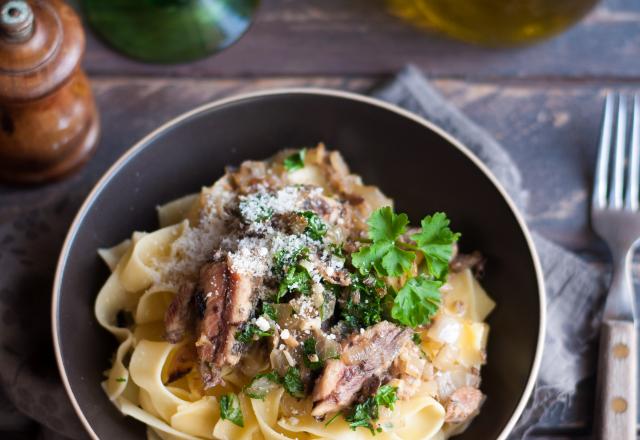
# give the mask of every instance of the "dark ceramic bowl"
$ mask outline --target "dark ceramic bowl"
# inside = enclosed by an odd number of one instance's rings
[[[488,321],[491,326],[487,363],[482,372],[482,390],[488,396],[481,413],[459,439],[502,439],[510,432],[532,390],[541,355],[544,330],[544,293],[540,266],[525,223],[510,198],[482,163],[455,139],[436,126],[392,105],[361,96],[337,91],[304,89],[275,91],[241,96],[205,105],[162,126],[129,150],[101,179],[82,206],[68,234],[59,260],[53,294],[53,331],[57,358],[65,386],[82,422],[94,439],[144,439],[144,425],[119,414],[99,386],[117,342],[95,322],[93,307],[97,293],[109,274],[95,252],[98,247],[110,246],[129,236],[132,231],[157,229],[156,205],[195,191],[219,178],[227,164],[237,164],[246,159],[263,159],[286,147],[310,146],[322,141],[330,148],[340,150],[354,171],[395,199],[397,208],[415,219],[437,210],[446,211],[457,231],[463,232],[462,249],[479,249],[489,258],[484,285],[498,304]]]

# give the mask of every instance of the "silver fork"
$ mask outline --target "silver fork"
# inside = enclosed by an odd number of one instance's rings
[[[627,143],[628,98],[621,94],[616,97],[609,93],[606,98],[593,194],[591,216],[593,228],[608,244],[613,260],[613,276],[605,305],[600,341],[597,394],[596,427],[599,438],[607,440],[636,440],[637,376],[637,353],[631,272],[631,263],[635,245],[640,235],[639,191],[640,165],[640,99],[637,94],[633,100],[633,115],[631,127],[631,141]]]

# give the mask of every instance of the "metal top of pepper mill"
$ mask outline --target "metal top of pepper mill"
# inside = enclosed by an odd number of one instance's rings
[[[4,100],[23,101],[42,97],[62,84],[71,75],[78,65],[84,49],[85,40],[80,19],[72,9],[63,0],[0,0],[0,103]]]
[[[15,42],[21,42],[30,38],[33,33],[34,25],[34,15],[30,6],[23,0],[11,0],[2,5],[0,12],[0,30],[4,39]]]

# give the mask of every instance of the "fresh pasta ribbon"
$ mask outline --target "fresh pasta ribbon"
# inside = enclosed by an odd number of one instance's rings
[[[288,440],[295,438],[302,440],[309,437],[297,435],[292,437],[293,431],[288,431],[281,425],[277,423],[279,416],[279,410],[284,389],[279,387],[267,394],[264,400],[255,399],[251,399],[251,404],[261,432],[265,440]]]
[[[151,233],[146,234],[134,235],[133,240],[134,244],[130,253],[123,258],[123,266],[120,281],[127,291],[138,292],[146,289],[151,286],[154,282],[160,282],[160,277],[159,272],[161,263],[169,258],[171,254],[171,245],[181,234],[185,227],[188,227],[188,223],[184,221],[181,223],[163,228]]]
[[[120,397],[116,402],[119,409],[123,414],[131,417],[140,421],[153,429],[158,436],[163,439],[173,440],[177,439],[186,440],[200,440],[198,437],[182,432],[172,427],[167,423],[124,398]]]
[[[216,425],[220,418],[219,404],[216,398],[212,396],[205,396],[199,400],[190,403],[179,405],[175,414],[171,417],[170,424],[173,428],[186,433],[208,439],[213,439],[213,433]]]
[[[474,277],[470,269],[466,269],[458,273],[453,273],[449,275],[448,282],[450,288],[443,297],[443,302],[446,310],[453,314],[475,322],[483,322],[495,306],[495,302],[488,296],[486,292]]]
[[[119,282],[118,274],[114,272],[110,276],[105,284],[100,291],[96,300],[94,307],[94,312],[99,324],[115,336],[120,343],[116,352],[111,368],[107,374],[107,378],[102,385],[110,400],[116,400],[125,390],[129,377],[129,373],[123,362],[124,359],[131,349],[133,344],[133,335],[128,328],[117,327],[117,315],[123,310],[131,309],[134,305],[130,294],[126,292]]]
[[[177,292],[176,287],[165,285],[153,285],[141,296],[138,302],[135,313],[135,320],[136,324],[150,324],[148,323],[163,321],[165,312]]]
[[[123,256],[127,253],[131,246],[131,239],[126,239],[120,243],[110,248],[102,248],[97,251],[99,255],[107,265],[112,272],[114,272],[119,262]]]
[[[442,405],[430,396],[420,396],[404,401],[399,401],[396,403],[397,407],[394,413],[398,415],[392,418],[394,425],[401,425],[398,429],[394,429],[393,433],[397,436],[398,440],[431,440],[435,434],[439,432],[444,423],[445,417],[445,411]]]
[[[186,404],[191,402],[181,399],[171,392],[162,382],[162,370],[166,360],[174,346],[166,342],[156,342],[141,340],[135,348],[131,357],[129,368],[132,380],[142,389],[148,393],[155,408],[163,420],[170,420],[173,415],[177,412],[178,406]]]
[[[196,194],[192,194],[176,199],[158,207],[157,209],[160,227],[162,228],[176,224],[189,217],[195,206],[197,209],[200,196],[197,192]]]

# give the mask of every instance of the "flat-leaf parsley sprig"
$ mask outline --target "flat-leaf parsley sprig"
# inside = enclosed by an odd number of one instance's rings
[[[395,214],[391,207],[382,207],[373,212],[368,220],[370,244],[365,245],[351,255],[352,264],[364,275],[374,271],[380,277],[398,277],[411,274],[413,264],[418,254],[422,255],[426,263],[428,274],[419,274],[408,279],[395,295],[391,312],[391,316],[402,324],[412,327],[426,324],[437,311],[440,303],[440,294],[439,289],[446,281],[449,261],[453,253],[453,246],[461,234],[452,232],[449,227],[450,222],[444,213],[438,212],[421,220],[421,230],[410,237],[415,244],[402,241],[401,237],[406,233],[409,220],[407,214]]]
[[[415,253],[410,245],[400,241],[399,237],[406,232],[409,222],[407,214],[395,214],[390,207],[383,207],[373,212],[367,221],[369,228],[368,236],[372,241],[371,245],[362,246],[359,251],[352,254],[352,263],[364,276],[373,268],[381,276],[399,276],[409,271],[415,259]]]
[[[411,235],[411,239],[415,241],[419,250],[423,255],[427,264],[429,273],[436,279],[444,281],[448,273],[449,264],[453,251],[453,244],[458,241],[460,234],[452,232],[449,227],[450,222],[445,213],[437,212],[431,216],[427,216],[421,220],[421,232]]]

